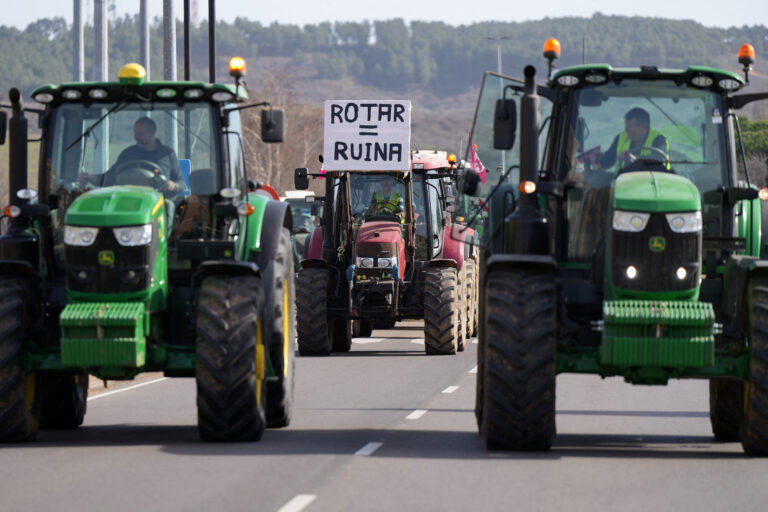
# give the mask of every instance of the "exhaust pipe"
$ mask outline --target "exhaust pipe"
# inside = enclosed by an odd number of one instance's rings
[[[27,142],[28,136],[28,122],[25,116],[20,91],[15,88],[11,88],[8,95],[12,108],[12,115],[9,121],[9,185],[8,190],[9,198],[9,204],[20,206],[23,202],[17,195],[17,191],[27,188],[28,156]]]

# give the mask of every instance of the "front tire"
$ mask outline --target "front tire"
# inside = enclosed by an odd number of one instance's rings
[[[424,325],[425,333],[425,350],[427,355],[437,355],[456,354],[458,346],[460,322],[460,290],[457,269],[453,267],[432,267],[425,271]]]
[[[483,384],[482,428],[481,433],[488,449],[509,450],[548,450],[555,438],[555,394],[556,372],[555,362],[556,306],[556,290],[553,275],[501,270],[488,272],[485,305]]]
[[[715,440],[727,442],[739,440],[741,426],[744,420],[745,385],[742,381],[730,379],[710,379],[709,387],[710,421]]]
[[[40,429],[74,429],[82,424],[86,413],[89,382],[88,374],[47,373],[39,375],[39,382],[41,390],[40,423]]]
[[[752,278],[748,285],[749,325],[750,323],[749,342],[750,358],[749,367],[749,381],[747,385],[745,416],[741,431],[741,441],[745,453],[752,455],[768,455],[768,279],[762,278]]]
[[[301,355],[329,355],[332,350],[332,324],[327,317],[327,302],[330,277],[328,269],[311,267],[312,268],[302,268],[299,272],[297,281],[296,298],[298,346]]]
[[[208,276],[202,281],[198,303],[196,329],[196,366],[198,427],[201,438],[205,441],[258,441],[262,436],[266,423],[265,413],[266,399],[266,352],[261,334],[263,298],[261,280],[254,276]]]

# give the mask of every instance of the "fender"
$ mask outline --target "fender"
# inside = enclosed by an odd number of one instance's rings
[[[230,260],[216,260],[202,263],[199,268],[199,273],[201,279],[211,275],[219,274],[238,275],[248,275],[261,277],[261,272],[259,266],[254,262]]]
[[[727,261],[723,281],[722,309],[725,317],[731,321],[736,320],[741,324],[748,320],[745,308],[747,299],[746,292],[750,279],[757,277],[768,277],[768,261],[745,255],[734,255]]]
[[[466,244],[464,240],[466,233],[459,235],[455,238],[452,236],[453,226],[458,226],[456,225],[453,224],[445,226],[443,236],[444,243],[443,250],[443,258],[454,260],[459,270],[463,267],[465,256],[465,246]]]
[[[538,273],[556,273],[558,268],[556,260],[552,256],[544,255],[520,254],[496,254],[489,257],[486,262],[483,280],[485,280],[489,272],[497,270],[532,270]]]
[[[290,233],[292,229],[292,213],[288,204],[281,201],[269,200],[264,210],[258,249],[257,260],[260,268],[265,269],[274,258],[279,244],[281,229],[286,227]],[[253,252],[249,260],[254,261]]]
[[[311,258],[302,260],[301,264],[301,268],[331,268],[325,260],[318,258]]]
[[[305,253],[303,256],[307,259],[322,259],[323,231],[323,226],[318,226],[310,233],[309,238],[305,243]]]
[[[434,259],[427,262],[427,267],[431,268],[442,267],[449,267],[459,269],[457,262],[453,259]]]

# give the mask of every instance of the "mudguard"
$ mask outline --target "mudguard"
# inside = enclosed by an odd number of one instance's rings
[[[260,267],[264,270],[274,258],[279,244],[281,229],[286,227],[290,233],[292,229],[292,211],[287,203],[279,201],[271,200],[266,204],[263,215],[261,229],[258,251],[259,251],[257,260]],[[253,256],[249,259],[253,262]]]
[[[486,262],[486,269],[485,274],[493,270],[500,270],[504,269],[515,270],[534,270],[538,273],[555,273],[557,270],[557,262],[553,257],[546,255],[516,254],[496,254],[489,257]]]
[[[443,259],[449,259],[455,261],[456,265],[459,270],[463,267],[463,265],[467,251],[465,239],[466,239],[466,233],[462,233],[458,236],[456,236],[456,231],[453,227],[457,225],[449,225],[444,228],[443,238],[444,242],[443,253]],[[452,229],[453,229],[454,236],[452,236]]]
[[[768,276],[768,260],[762,260],[751,256],[741,255],[735,255],[730,258],[726,264],[723,280],[722,310],[725,317],[730,321],[737,320],[745,312],[744,307],[746,299],[746,292],[748,285],[750,279],[758,276],[763,277]],[[746,317],[741,319],[746,321]]]
[[[315,228],[309,236],[309,240],[305,242],[305,248],[304,259],[322,259],[323,231],[323,227],[320,226]]]
[[[200,277],[201,279],[210,275],[222,274],[233,275],[251,275],[261,277],[261,271],[258,265],[254,262],[230,260],[215,260],[201,263],[199,270]]]

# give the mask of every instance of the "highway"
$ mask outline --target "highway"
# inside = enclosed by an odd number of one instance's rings
[[[551,451],[542,453],[487,452],[478,434],[474,414],[476,343],[455,356],[425,357],[420,322],[406,322],[389,331],[374,331],[371,339],[355,339],[351,353],[326,357],[298,357],[296,367],[296,406],[290,427],[266,432],[258,444],[205,444],[198,441],[194,379],[153,379],[118,391],[92,395],[83,427],[72,431],[41,431],[35,442],[0,446],[0,511],[79,510],[141,511],[198,510],[289,512],[307,511],[584,510],[597,511],[764,510],[768,497],[768,461],[744,456],[738,443],[714,443],[709,425],[707,381],[673,381],[666,387],[632,387],[617,379],[568,375],[557,377],[557,441]]]

